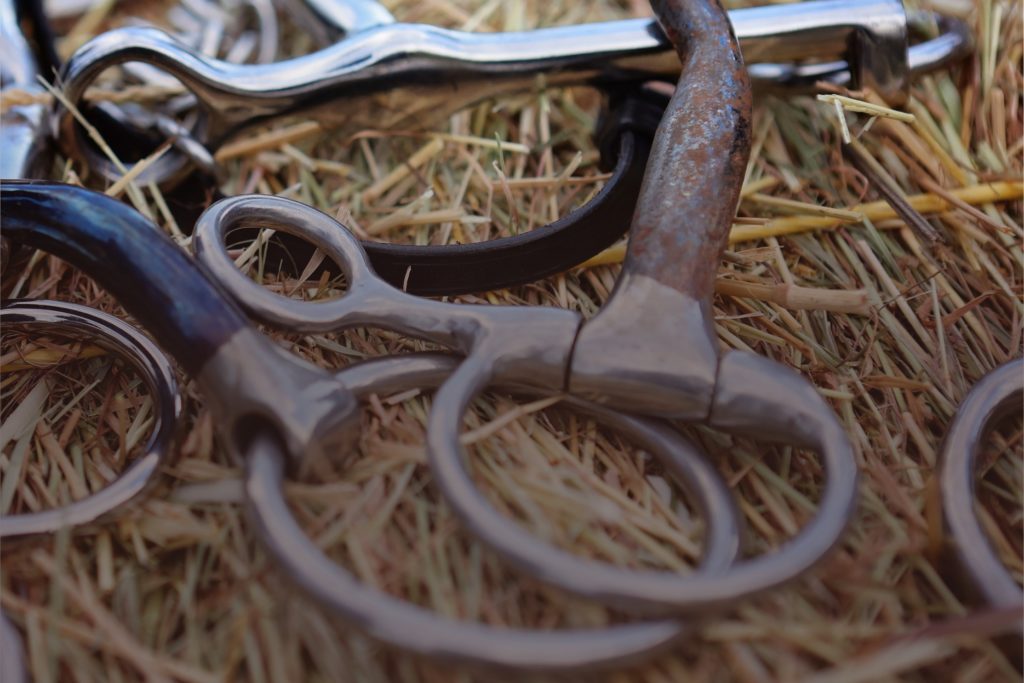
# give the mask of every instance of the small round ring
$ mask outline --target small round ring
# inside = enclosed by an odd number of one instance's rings
[[[953,542],[953,551],[960,565],[970,577],[974,587],[993,608],[1020,608],[1024,602],[1024,593],[1000,560],[979,521],[975,509],[975,491],[977,463],[984,435],[1002,417],[1013,414],[1020,415],[1024,390],[1024,359],[1016,359],[1001,366],[984,377],[972,388],[959,407],[946,435],[941,451],[939,477],[944,520]]]
[[[260,539],[293,582],[327,608],[385,643],[422,655],[473,664],[532,671],[574,671],[619,665],[662,650],[689,631],[688,623],[674,620],[638,622],[605,628],[550,631],[490,627],[480,624],[453,620],[368,588],[325,556],[296,522],[283,495],[283,466],[285,457],[279,444],[270,436],[254,438],[246,456],[246,489],[250,515]],[[707,520],[706,552],[699,572],[717,573],[726,569],[735,559],[739,545],[739,516],[727,487],[713,467],[693,451],[677,432],[655,422],[576,405],[609,425],[635,438],[656,453],[671,451],[685,454],[684,478]],[[388,392],[439,385],[459,362],[457,357],[440,354],[414,354],[364,362],[338,373],[347,385],[363,399],[371,392]]]
[[[0,310],[0,325],[33,325],[58,333],[66,333],[71,330],[95,337],[95,343],[121,356],[139,372],[152,397],[154,424],[143,453],[112,483],[93,494],[60,508],[37,512],[0,516],[0,538],[52,533],[62,528],[91,523],[124,507],[137,498],[155,481],[155,477],[173,456],[176,427],[183,411],[183,400],[171,365],[155,344],[138,331],[114,317],[87,307],[58,301],[19,301],[4,305]]]

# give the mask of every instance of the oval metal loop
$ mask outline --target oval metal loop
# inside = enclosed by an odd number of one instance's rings
[[[218,74],[206,69],[208,59],[161,30],[145,27],[132,27],[103,33],[80,48],[63,67],[61,81],[65,86],[65,97],[72,106],[81,106],[87,90],[101,73],[114,66],[135,61],[155,66],[178,79],[192,93],[203,92],[203,77],[219,82]],[[122,169],[92,144],[68,111],[58,104],[56,121],[58,140],[67,153],[84,161],[90,169],[111,180],[119,179],[123,174]],[[141,185],[152,182],[164,184],[178,182],[189,172],[192,162],[190,155],[175,146],[144,169],[136,179]],[[208,126],[213,115],[205,98],[197,97],[196,119],[189,137],[205,147],[210,141]],[[125,42],[123,33],[132,36],[131,42]],[[113,114],[114,118],[122,119],[126,117]]]
[[[100,491],[60,508],[37,512],[0,516],[0,539],[56,532],[65,527],[89,524],[118,511],[139,498],[155,481],[157,476],[174,455],[175,432],[183,411],[183,399],[170,363],[153,342],[125,323],[105,313],[79,305],[54,301],[20,301],[6,304],[0,310],[0,323],[5,326],[26,325],[66,334],[72,332],[87,335],[100,345],[122,357],[136,369],[146,384],[152,398],[154,421],[152,431],[141,455],[112,482]]]
[[[765,556],[739,562],[724,571],[681,576],[665,572],[631,570],[625,572],[572,555],[532,535],[497,510],[475,485],[465,465],[467,455],[459,439],[463,415],[477,395],[486,389],[492,375],[490,367],[470,356],[438,391],[428,421],[428,459],[437,484],[463,524],[515,566],[562,589],[635,613],[656,615],[695,613],[728,606],[739,599],[774,588],[800,575],[822,559],[837,543],[850,519],[856,498],[857,474],[850,447],[836,418],[819,398],[817,410],[800,412],[801,419],[816,421],[805,429],[817,435],[815,446],[822,455],[827,477],[818,514],[800,533],[777,550]],[[728,359],[740,355],[777,365],[749,354],[730,353],[723,358],[723,385],[734,385],[739,378]],[[775,384],[771,399],[778,415],[785,416],[792,408],[792,400]]]
[[[224,199],[211,206],[198,219],[192,241],[192,247],[198,261],[205,266],[215,282],[232,298],[255,318],[265,323],[297,331],[320,332],[337,329],[339,321],[353,311],[367,309],[362,295],[368,286],[384,291],[392,289],[377,277],[361,244],[348,229],[317,209],[296,201],[273,196],[251,195]],[[319,303],[294,300],[273,293],[241,272],[227,252],[226,239],[231,232],[241,228],[267,228],[283,232],[308,241],[324,252],[325,256],[339,266],[349,288],[339,299]]]
[[[369,588],[327,558],[296,523],[283,496],[283,453],[273,438],[255,438],[247,454],[246,490],[251,516],[266,547],[292,580],[321,606],[359,626],[377,639],[416,653],[463,662],[523,670],[550,671],[589,669],[626,663],[670,645],[688,630],[684,622],[669,620],[625,624],[606,628],[551,631],[492,627],[450,619]],[[739,516],[725,483],[713,468],[678,433],[656,422],[612,412],[574,401],[571,405],[639,442],[664,462],[669,462],[692,493],[707,523],[706,552],[697,574],[714,574],[725,570],[737,556],[740,536]],[[459,363],[458,357],[440,354],[416,354],[366,361],[338,374],[363,400],[376,391],[386,393],[417,387],[438,386]]]
[[[1024,399],[1024,359],[1017,358],[992,371],[976,384],[961,403],[945,437],[940,456],[939,479],[943,517],[952,541],[952,550],[958,563],[969,576],[974,590],[981,594],[989,605],[996,608],[1021,608],[1024,603],[1024,593],[999,558],[979,520],[975,508],[976,469],[983,438],[1001,417],[1012,415],[1020,416]]]

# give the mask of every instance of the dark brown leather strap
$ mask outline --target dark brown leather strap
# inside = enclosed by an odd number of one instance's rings
[[[416,295],[440,296],[487,291],[536,281],[576,266],[607,247],[624,234],[629,225],[650,150],[650,144],[668,98],[640,87],[612,95],[594,136],[601,155],[602,168],[612,167],[612,177],[591,201],[554,222],[518,235],[470,244],[416,246],[364,241],[375,271],[390,283]],[[222,196],[210,195],[209,184],[195,175],[169,194],[167,198],[181,226],[191,226],[205,207]],[[312,255],[312,245],[280,233],[271,240],[267,256],[269,264],[297,273]],[[337,269],[327,262],[312,277]],[[239,231],[239,242],[256,236]]]
[[[649,152],[649,137],[628,129],[620,135],[616,166],[612,176],[594,199],[554,222],[519,235],[470,244],[427,246],[412,246],[370,242],[364,242],[375,270],[385,279],[408,292],[423,295],[446,295],[490,290],[532,282],[569,269],[614,243],[628,228]]]

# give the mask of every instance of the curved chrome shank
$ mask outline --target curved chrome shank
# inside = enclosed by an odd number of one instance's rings
[[[46,111],[42,103],[11,107],[0,114],[0,179],[22,179],[40,177],[47,161]],[[19,89],[30,95],[43,94],[43,89],[37,80],[38,70],[35,58],[25,38],[20,31],[14,0],[0,0],[0,89]]]
[[[316,53],[269,65],[236,65],[206,57],[155,29],[127,28],[108,32],[87,43],[67,62],[62,76],[68,100],[77,104],[99,73],[116,64],[140,60],[157,66],[180,79],[197,97],[201,110],[191,135],[213,148],[243,129],[272,117],[318,108],[317,115],[345,133],[365,128],[421,128],[437,124],[453,111],[492,95],[535,87],[537,73],[545,73],[548,85],[601,84],[656,78],[676,79],[680,68],[666,38],[653,20],[638,19],[505,33],[469,33],[416,24],[376,24]],[[791,90],[813,88],[820,80],[850,86],[868,85],[895,102],[902,100],[912,64],[942,59],[941,50],[929,49],[925,59],[915,57],[916,47],[907,52],[907,19],[900,0],[819,0],[814,2],[736,10],[729,16],[743,45],[754,83]],[[119,177],[118,171],[92,147],[66,111],[61,112],[62,143],[70,155],[83,158],[107,177]],[[175,182],[185,172],[188,162],[178,153],[169,153],[144,173],[141,181]],[[945,41],[941,49],[962,50],[964,41]],[[805,65],[784,60],[817,62]]]

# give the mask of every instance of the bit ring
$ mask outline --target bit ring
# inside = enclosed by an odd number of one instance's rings
[[[467,663],[530,671],[574,671],[619,665],[666,648],[688,632],[691,625],[676,619],[628,623],[605,628],[549,631],[491,627],[448,619],[394,597],[368,589],[342,568],[330,561],[296,522],[283,495],[284,456],[282,447],[272,437],[254,438],[246,454],[246,491],[250,516],[259,537],[287,575],[319,604],[385,642],[419,654]],[[677,469],[701,508],[708,525],[704,559],[697,573],[720,573],[733,563],[739,548],[739,516],[729,491],[719,474],[680,435],[658,423],[608,411],[568,399],[573,407],[593,414],[606,425],[623,432],[652,452],[681,463]],[[414,354],[359,363],[338,374],[357,396],[365,398],[371,393],[388,393],[414,387],[438,386],[459,363],[459,357],[442,354]]]
[[[95,343],[121,356],[137,370],[147,386],[153,401],[154,426],[142,454],[109,485],[93,494],[60,508],[36,512],[0,516],[0,538],[17,537],[53,533],[63,528],[91,523],[119,510],[141,496],[154,482],[157,475],[173,456],[176,430],[183,411],[183,400],[171,364],[152,341],[125,323],[105,313],[80,305],[55,301],[17,301],[0,307],[0,325],[31,325],[61,333],[76,332],[95,339]]]

